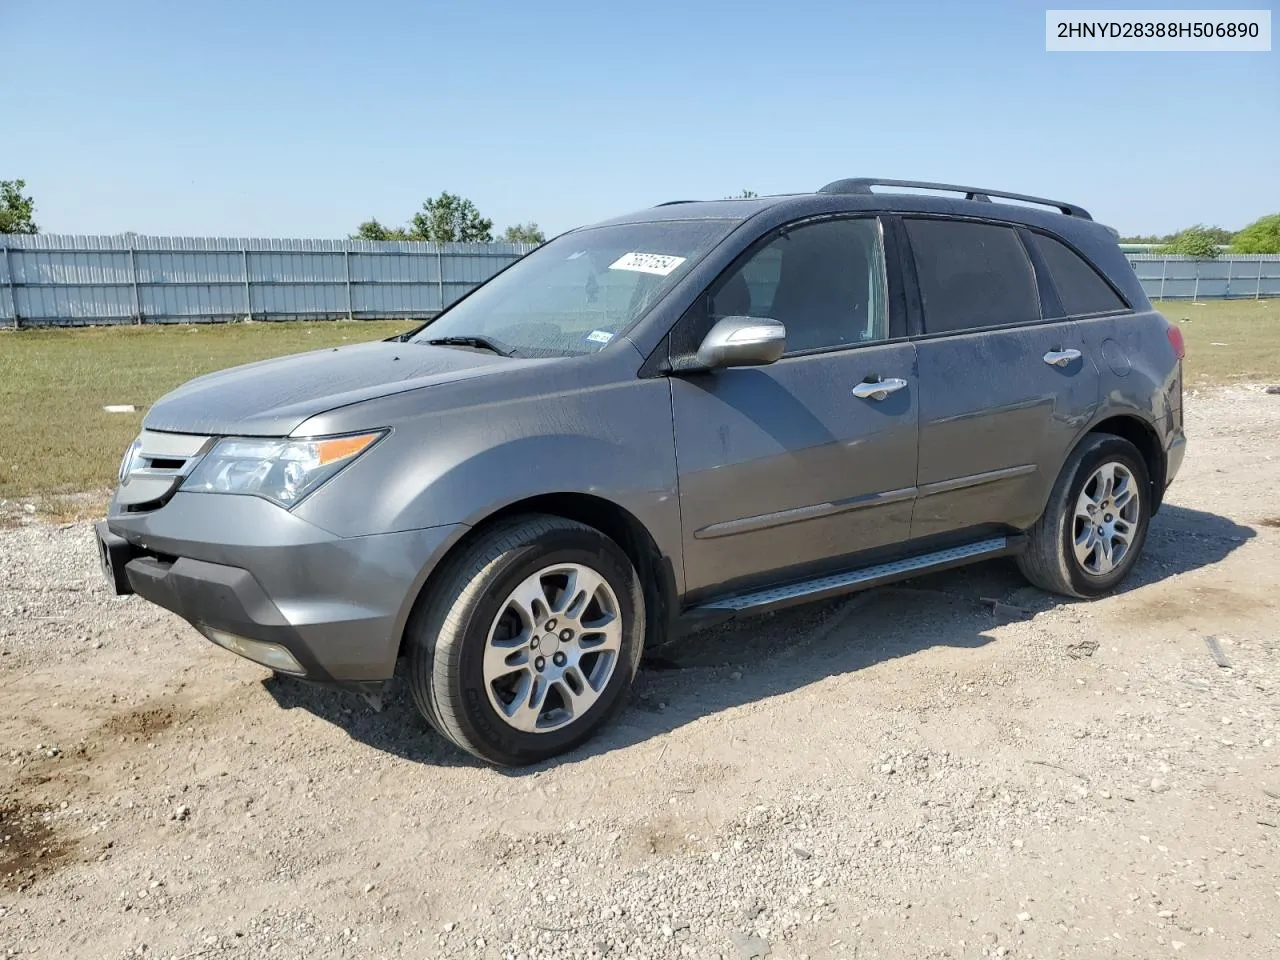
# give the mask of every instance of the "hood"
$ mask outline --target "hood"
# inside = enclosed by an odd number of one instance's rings
[[[400,342],[381,341],[336,348],[330,348],[243,365],[196,378],[159,399],[144,418],[144,426],[148,430],[221,435],[286,436],[312,416],[344,406],[397,393],[544,362],[540,360],[516,360],[474,350]]]

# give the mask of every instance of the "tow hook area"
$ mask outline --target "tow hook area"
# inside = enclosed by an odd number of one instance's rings
[[[109,531],[106,521],[100,521],[95,524],[95,535],[102,572],[114,594],[118,596],[128,595],[134,593],[126,571],[127,564],[137,553],[129,541]]]

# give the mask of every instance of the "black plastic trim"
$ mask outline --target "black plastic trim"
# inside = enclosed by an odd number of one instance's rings
[[[1042,319],[1058,318],[1065,313],[1061,300],[1047,263],[1034,243],[1030,234],[1025,228],[1020,226],[1014,229],[1032,267],[1036,282],[1038,302]]]
[[[129,595],[134,593],[125,568],[139,553],[138,549],[122,537],[111,532],[106,520],[95,522],[95,530],[99,554],[100,565],[104,576],[117,596]]]
[[[923,302],[914,254],[902,215],[893,215],[884,219],[891,222],[898,252],[898,269],[905,305],[908,335],[913,339],[924,335],[924,319]]]

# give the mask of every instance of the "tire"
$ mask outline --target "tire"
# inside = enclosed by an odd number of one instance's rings
[[[409,624],[409,683],[416,706],[438,731],[471,754],[496,765],[519,765],[540,762],[580,745],[616,715],[624,704],[643,651],[645,612],[642,584],[626,553],[612,540],[590,526],[550,515],[526,515],[496,524],[451,558],[420,601]]]
[[[1019,568],[1030,583],[1057,594],[1081,598],[1099,597],[1111,591],[1129,575],[1144,548],[1154,497],[1146,463],[1134,444],[1117,436],[1099,433],[1086,436],[1067,459],[1055,484],[1044,513],[1028,533],[1029,540],[1026,550],[1016,558]],[[1126,473],[1138,503],[1135,510],[1126,503],[1116,510],[1115,501],[1102,498],[1095,476],[1110,464],[1116,489],[1122,491]],[[1091,515],[1095,519],[1094,533],[1087,532],[1083,517],[1077,519],[1077,506],[1088,506],[1080,497],[1088,485],[1091,496],[1103,499]],[[1077,556],[1076,535],[1087,537],[1080,549],[1089,553],[1083,561]],[[1121,537],[1127,533],[1130,539],[1121,552]]]

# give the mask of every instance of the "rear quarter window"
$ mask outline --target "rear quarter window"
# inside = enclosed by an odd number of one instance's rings
[[[1128,306],[1093,266],[1060,241],[1041,234],[1032,234],[1035,247],[1047,267],[1065,314],[1071,316],[1127,310]]]

